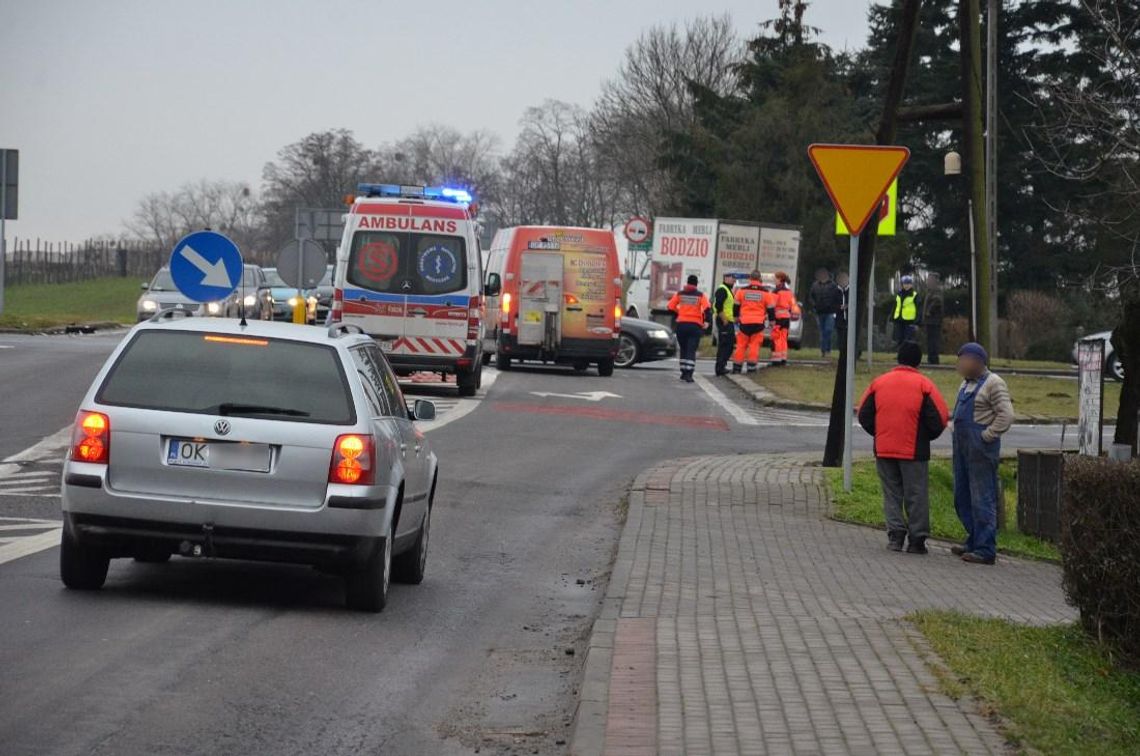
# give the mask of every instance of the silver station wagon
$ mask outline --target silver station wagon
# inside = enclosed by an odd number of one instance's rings
[[[429,539],[431,510],[438,471],[437,459],[415,421],[435,418],[434,404],[419,400],[409,410],[391,367],[373,340],[352,326],[336,325],[328,329],[282,323],[189,318],[168,313],[136,326],[111,355],[82,401],[63,475],[61,578],[70,589],[102,588],[112,557],[159,563],[175,555],[304,563],[344,576],[348,607],[379,612],[387,602],[390,579],[416,584],[423,580]]]

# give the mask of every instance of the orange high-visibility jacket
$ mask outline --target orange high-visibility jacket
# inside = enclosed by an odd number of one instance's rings
[[[762,324],[766,321],[768,309],[770,305],[768,292],[758,283],[753,283],[748,286],[740,289],[736,292],[735,299],[737,306],[736,311],[738,323],[749,325]]]
[[[711,305],[706,295],[694,287],[687,287],[674,294],[668,304],[668,308],[676,314],[676,323],[692,323],[704,326],[706,322],[706,312],[710,311]]]
[[[800,314],[800,309],[796,301],[794,293],[788,288],[780,286],[774,293],[774,299],[775,317],[778,319],[786,319],[791,317],[793,313]]]

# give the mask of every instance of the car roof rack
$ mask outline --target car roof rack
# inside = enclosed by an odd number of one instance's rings
[[[362,327],[356,324],[350,323],[331,323],[327,331],[329,338],[339,338],[344,335],[355,333],[361,335],[366,335]]]
[[[192,312],[176,307],[170,307],[161,309],[149,318],[147,322],[159,322],[168,319],[172,319],[176,316],[188,317],[192,317]]]

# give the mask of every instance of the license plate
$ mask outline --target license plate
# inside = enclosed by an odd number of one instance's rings
[[[167,465],[209,468],[209,443],[179,439],[170,439],[168,447],[167,460]]]

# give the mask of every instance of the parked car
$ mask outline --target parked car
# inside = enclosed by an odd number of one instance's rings
[[[173,555],[304,563],[344,576],[348,607],[378,612],[386,605],[390,578],[418,584],[424,577],[438,461],[416,420],[434,419],[435,405],[420,400],[409,410],[392,369],[376,343],[353,326],[335,325],[326,330],[282,323],[174,317],[137,325],[108,358],[81,401],[63,474],[62,507],[64,520],[60,560],[61,579],[68,588],[94,590],[103,586],[111,558],[131,557],[144,562],[165,562]]]
[[[1114,380],[1123,382],[1124,378],[1124,365],[1116,353],[1111,342],[1112,331],[1103,331],[1087,335],[1073,344],[1072,359],[1075,364],[1078,360],[1078,345],[1080,340],[1101,339],[1105,340],[1105,376]]]
[[[673,331],[667,327],[655,322],[629,317],[622,317],[618,349],[615,359],[615,367],[628,368],[638,363],[669,359],[677,355],[677,343]]]
[[[136,307],[138,321],[148,320],[161,310],[174,310],[193,316],[218,315],[221,311],[221,303],[202,304],[192,300],[181,293],[175,285],[168,267],[163,267],[155,275],[149,283],[143,283],[141,287],[144,293],[139,297]]]

